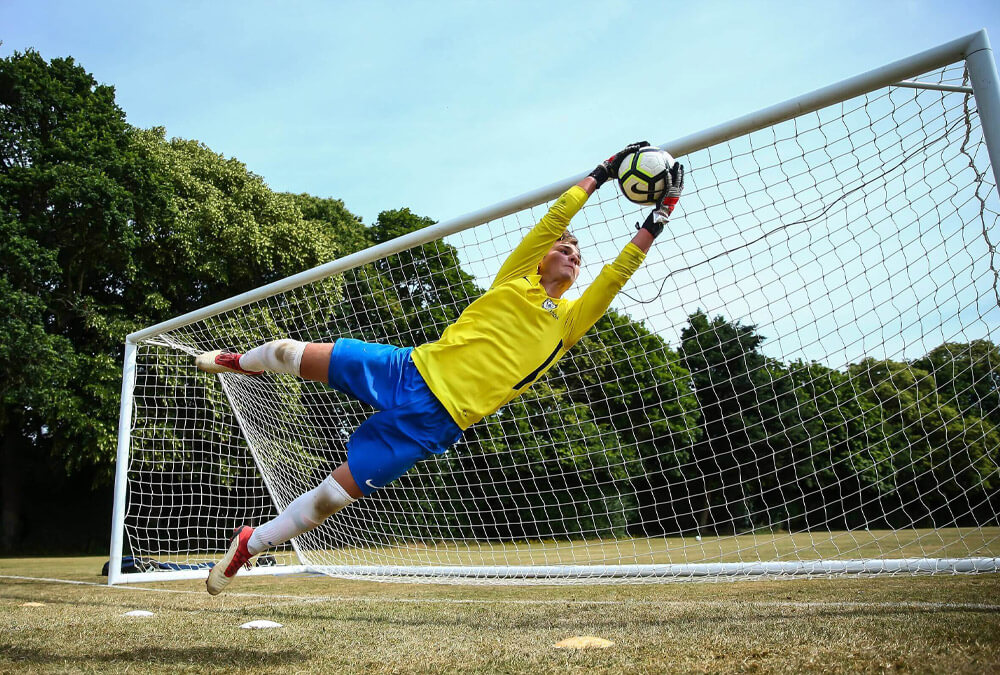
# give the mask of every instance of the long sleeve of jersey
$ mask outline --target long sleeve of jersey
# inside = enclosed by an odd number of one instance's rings
[[[638,268],[645,258],[645,253],[630,241],[612,263],[605,266],[600,274],[586,290],[579,299],[572,302],[568,313],[566,336],[567,349],[575,344],[597,321],[606,311],[612,300]]]

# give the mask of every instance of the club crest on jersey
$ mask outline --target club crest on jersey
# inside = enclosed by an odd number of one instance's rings
[[[557,306],[551,298],[546,298],[542,304],[542,308],[549,312],[554,318],[559,318],[556,312]]]

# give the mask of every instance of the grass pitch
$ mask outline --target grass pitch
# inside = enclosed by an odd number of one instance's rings
[[[68,558],[0,559],[0,672],[264,672],[450,673],[455,672],[607,673],[720,672],[1000,672],[1000,575],[829,579],[568,587],[492,587],[383,584],[304,576],[237,579],[226,594],[211,598],[200,580],[108,588],[98,574],[103,558]],[[581,651],[553,648],[554,643],[581,634],[612,640],[611,648]],[[258,618],[278,621],[283,629],[241,630],[239,625]],[[151,619],[122,616],[135,608],[155,612]]]

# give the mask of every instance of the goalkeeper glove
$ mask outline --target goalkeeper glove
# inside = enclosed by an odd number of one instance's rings
[[[683,189],[684,179],[684,169],[682,164],[677,161],[667,174],[667,183],[663,197],[655,209],[650,212],[642,225],[636,224],[636,229],[646,229],[656,238],[663,230],[678,202]]]
[[[598,188],[606,182],[610,177],[616,176],[622,162],[626,156],[642,148],[651,145],[647,142],[643,141],[629,144],[622,150],[616,153],[600,164],[588,175],[595,179]]]

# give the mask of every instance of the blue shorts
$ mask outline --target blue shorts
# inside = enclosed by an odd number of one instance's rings
[[[420,461],[434,454],[442,454],[461,438],[462,430],[427,386],[410,357],[412,349],[369,343],[341,337],[334,345],[328,370],[329,386],[368,404],[378,411],[358,427],[347,443],[349,470],[365,496],[396,479]]]

